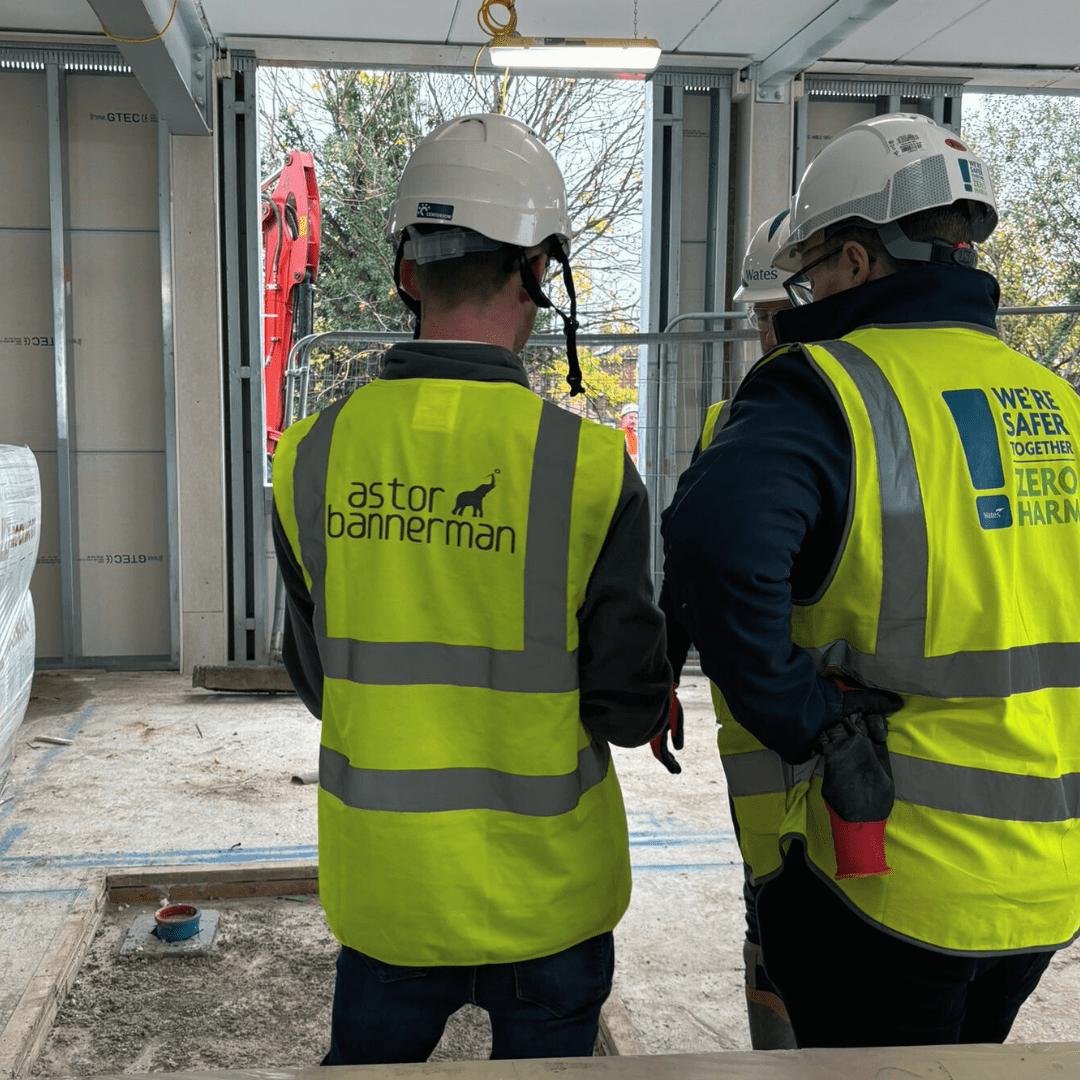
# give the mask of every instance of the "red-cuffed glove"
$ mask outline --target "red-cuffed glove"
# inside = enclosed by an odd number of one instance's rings
[[[824,758],[824,772],[821,793],[829,813],[834,850],[837,862],[837,879],[890,873],[884,850],[886,821],[893,807],[894,787],[887,743],[887,717],[902,707],[902,698],[888,691],[852,688],[839,684],[843,692],[841,721],[818,734],[818,747]]]
[[[668,734],[670,729],[672,746],[677,750],[682,750],[684,743],[684,723],[683,710],[676,693],[677,684],[672,687],[668,724],[659,735],[650,742],[653,755],[673,774],[681,773],[681,767],[668,748]]]

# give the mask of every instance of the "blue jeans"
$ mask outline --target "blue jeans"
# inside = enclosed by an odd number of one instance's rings
[[[489,1012],[493,1035],[492,1059],[591,1056],[598,1031],[601,1006],[610,993],[614,964],[613,935],[610,931],[547,957],[522,962],[466,967],[414,968],[387,964],[344,946],[339,953],[332,1016],[331,1047],[321,1065],[425,1062],[439,1042],[448,1018],[464,1004],[473,1004]]]

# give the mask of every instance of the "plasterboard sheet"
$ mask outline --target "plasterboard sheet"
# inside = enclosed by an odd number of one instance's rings
[[[7,273],[0,296],[0,442],[29,446],[33,449],[56,449],[56,420],[53,327],[49,232],[0,228],[0,266],[18,269]]]
[[[98,231],[74,233],[71,238],[72,270],[73,373],[76,399],[75,433],[77,450],[164,450],[164,402],[159,239],[157,233]]]
[[[67,75],[69,177],[70,181],[70,225],[72,229],[158,229],[159,219],[157,180],[157,112],[133,77],[117,75]]]
[[[80,512],[79,547],[83,654],[94,657],[160,655],[170,653],[165,500],[165,459],[160,453],[79,453],[78,458],[78,492]]]
[[[49,188],[48,184],[46,82],[44,73],[11,71],[0,71],[0,101],[4,102],[0,115],[0,159],[4,164],[4,197],[0,202],[0,227],[49,228]]]
[[[875,115],[875,104],[873,100],[853,102],[840,102],[811,97],[807,106],[807,147],[806,160],[808,165],[832,138],[841,131],[852,125],[871,118]]]
[[[61,657],[63,652],[58,512],[57,459],[55,452],[36,452],[35,457],[38,465],[41,490],[41,527],[37,560],[31,583],[31,594],[34,600],[36,620],[36,657]]]
[[[688,241],[706,244],[708,237],[710,190],[709,192],[711,136],[711,94],[687,93],[683,95],[682,170],[682,201],[681,238],[684,243]]]

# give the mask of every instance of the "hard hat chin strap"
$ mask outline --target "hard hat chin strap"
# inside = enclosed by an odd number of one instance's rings
[[[421,323],[421,305],[419,300],[408,293],[401,284],[400,270],[404,255],[406,241],[406,237],[403,235],[396,252],[393,272],[395,287],[400,298],[405,305],[414,315],[413,339],[419,339]]]
[[[554,310],[563,320],[567,351],[568,370],[567,377],[571,397],[583,393],[582,376],[577,353],[576,333],[580,325],[576,317],[576,295],[569,261],[561,245],[556,241],[549,256],[558,259],[562,266],[563,282],[570,300],[570,311],[569,316],[555,305],[541,289],[524,249],[519,253],[519,268],[524,288],[538,308]]]
[[[876,226],[879,237],[887,251],[896,259],[916,261],[942,265],[957,265],[967,268],[975,268],[977,264],[977,253],[967,244],[957,244],[941,239],[925,242],[914,241],[907,237],[896,221]]]

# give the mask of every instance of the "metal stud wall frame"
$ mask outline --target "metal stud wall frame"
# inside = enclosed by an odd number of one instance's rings
[[[22,249],[21,272],[48,278],[51,336],[39,340],[51,353],[51,373],[26,362],[17,323],[35,319],[36,304],[8,303],[5,370],[9,376],[21,368],[17,392],[9,400],[2,440],[16,436],[34,449],[42,471],[44,512],[43,543],[33,586],[38,613],[38,665],[135,669],[179,665],[176,457],[173,433],[169,140],[119,52],[111,47],[0,45],[0,76],[42,121],[25,145],[41,167],[25,161],[8,161],[20,184],[42,187],[40,213],[15,197],[2,229]],[[109,274],[94,274],[93,263],[104,258],[114,268]],[[132,209],[126,193],[137,186],[137,207]],[[18,124],[8,124],[7,137],[20,139]],[[42,409],[45,394],[53,399],[49,417]],[[111,120],[107,113],[114,98],[119,111]],[[132,291],[124,283],[129,278],[140,283]],[[36,270],[37,247],[45,261]],[[115,421],[131,414],[133,424]]]
[[[229,661],[265,664],[270,657],[271,571],[269,529],[272,501],[265,450],[261,285],[261,238],[257,142],[256,61],[253,53],[230,52],[230,73],[222,79],[216,124],[220,170],[221,242],[225,296],[223,334],[225,387],[227,556],[229,571]]]

